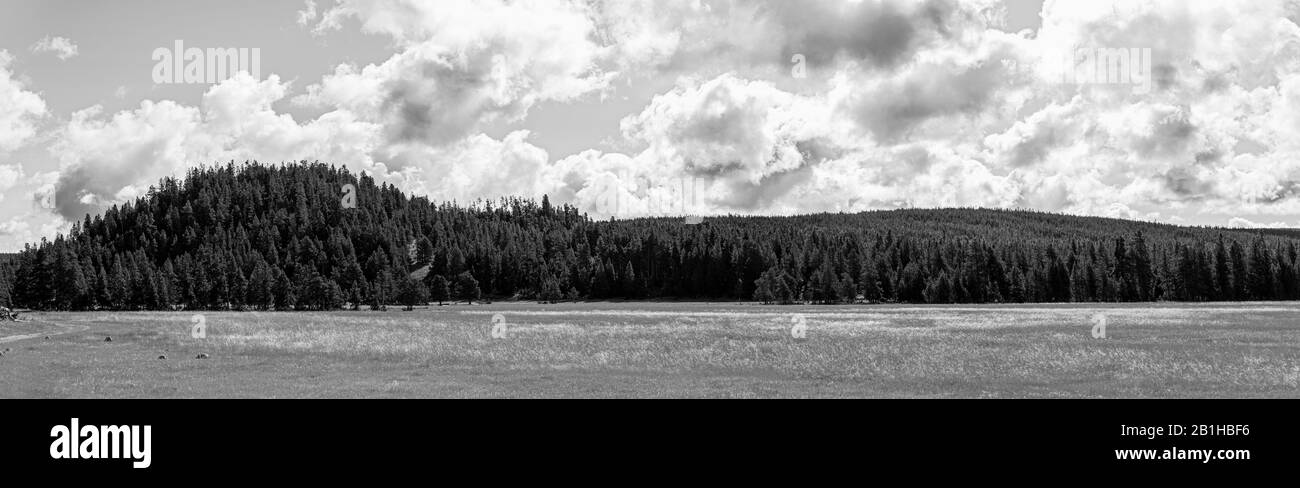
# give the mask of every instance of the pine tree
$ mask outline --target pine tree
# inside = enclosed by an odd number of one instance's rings
[[[1155,289],[1156,282],[1149,248],[1142,233],[1136,232],[1128,261],[1132,267],[1132,275],[1131,279],[1136,290],[1136,301],[1152,301],[1155,296]]]
[[[1138,301],[1138,289],[1131,261],[1132,255],[1128,252],[1125,239],[1121,237],[1115,240],[1112,279],[1115,286],[1116,300],[1123,302]]]
[[[129,277],[120,262],[114,262],[110,285],[113,302],[110,307],[116,310],[122,310],[127,309],[130,304],[131,290],[130,291]]]
[[[1224,237],[1220,234],[1217,241],[1215,252],[1215,261],[1216,295],[1222,297],[1227,300],[1232,300],[1237,298],[1234,285],[1235,281],[1231,273],[1231,263],[1226,246],[1225,247]]]
[[[442,306],[444,302],[451,299],[451,294],[449,282],[444,276],[440,275],[430,274],[426,283],[430,293],[431,300],[438,302],[438,306]]]
[[[269,268],[264,261],[258,260],[254,266],[254,269],[250,276],[248,286],[248,303],[258,310],[267,310],[274,307],[274,283]]]
[[[385,287],[379,283],[373,283],[370,295],[370,301],[369,305],[371,311],[385,311],[387,308],[387,297]]]
[[[856,299],[856,286],[852,278],[846,271],[845,273],[841,273],[840,279],[836,288],[837,300],[843,303],[854,303]]]
[[[479,287],[479,283],[471,273],[467,271],[457,275],[455,294],[457,298],[465,301],[469,304],[473,304],[473,301],[479,299],[481,295],[481,291]]]
[[[927,303],[952,303],[951,293],[952,289],[951,285],[951,281],[946,271],[941,271],[939,275],[929,280],[923,292],[924,301]]]
[[[754,288],[753,299],[764,304],[770,304],[776,301],[776,296],[773,289],[773,279],[768,272],[764,272],[759,278],[755,280]]]
[[[274,298],[274,303],[277,310],[291,310],[297,302],[297,297],[295,288],[292,282],[284,271],[280,267],[276,266],[271,269],[275,282],[273,290]]]
[[[884,300],[884,290],[880,290],[880,280],[879,269],[874,262],[867,262],[862,264],[862,278],[858,281],[858,285],[862,290],[862,299],[868,302],[879,302]]]
[[[1257,236],[1251,245],[1251,255],[1247,281],[1250,297],[1255,300],[1271,300],[1276,298],[1275,285],[1274,281],[1276,277],[1273,264],[1273,257],[1262,236]]]
[[[562,299],[563,297],[558,281],[554,278],[547,275],[543,280],[539,294],[539,301],[546,303],[555,303]]]
[[[641,291],[635,270],[631,262],[627,262],[623,271],[620,275],[622,285],[620,287],[623,291],[623,295],[627,298],[635,298],[639,297]]]
[[[407,311],[412,311],[416,305],[427,305],[429,298],[429,293],[422,282],[413,278],[407,278],[401,281],[398,297],[399,303],[405,306]]]
[[[410,197],[390,185],[376,185],[373,178],[320,164],[265,166],[254,163],[194,169],[182,178],[166,178],[144,196],[74,222],[69,233],[27,246],[15,256],[0,255],[0,301],[42,310],[151,309],[319,309],[370,303],[377,311],[400,293],[411,271],[442,277],[457,300],[463,272],[479,281],[479,297],[567,297],[571,299],[624,297],[835,302],[853,300],[914,302],[1084,301],[1300,299],[1297,237],[1284,231],[1215,230],[1014,211],[942,209],[783,217],[719,217],[702,226],[667,225],[660,219],[592,221],[572,207],[514,197],[467,206]],[[346,213],[335,208],[340,182],[358,184],[359,207]],[[415,263],[405,259],[414,242]]]
[[[415,266],[424,266],[429,265],[432,263],[434,255],[434,247],[432,242],[426,237],[422,237],[418,240]]]
[[[1234,240],[1230,248],[1230,259],[1232,267],[1233,287],[1232,296],[1238,299],[1249,299],[1250,295],[1248,288],[1248,277],[1249,273],[1246,261],[1245,253],[1240,243]]]

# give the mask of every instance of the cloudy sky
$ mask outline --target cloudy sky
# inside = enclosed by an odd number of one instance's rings
[[[1300,226],[1300,0],[1187,1],[927,0],[361,0],[177,2],[7,0],[0,16],[0,252],[67,230],[70,221],[143,194],[162,177],[214,162],[320,160],[345,166],[434,199],[464,202],[507,195],[550,196],[601,217],[693,213],[782,214],[948,206],[1018,208],[1218,226]],[[207,83],[157,83],[156,50],[172,51],[177,40],[199,49],[258,48],[259,69]],[[1091,53],[1133,55],[1091,70]]]

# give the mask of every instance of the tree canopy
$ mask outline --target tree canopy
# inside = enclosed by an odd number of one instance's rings
[[[320,310],[436,300],[529,299],[550,302],[566,299],[692,299],[830,303],[856,301],[927,303],[1181,301],[1300,299],[1297,247],[1300,231],[1201,228],[1025,211],[966,209],[905,210],[784,217],[721,216],[691,226],[672,218],[595,221],[570,206],[517,198],[459,204],[409,196],[366,175],[318,163],[277,165],[232,164],[192,169],[183,179],[165,178],[138,199],[75,223],[69,233],[27,247],[16,255],[0,256],[0,303],[47,310],[286,309]],[[343,208],[341,186],[356,185],[356,208]]]

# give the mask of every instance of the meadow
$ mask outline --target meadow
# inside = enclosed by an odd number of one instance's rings
[[[382,312],[202,312],[205,337],[194,338],[194,312],[99,312],[26,314],[26,323],[0,323],[0,379],[0,397],[345,397],[1039,397],[1300,397],[1300,303],[970,306],[768,306],[734,303],[637,303],[595,302],[547,305],[514,303],[439,306]],[[1093,338],[1094,316],[1106,316],[1106,338]],[[805,338],[792,338],[791,327],[806,323]]]

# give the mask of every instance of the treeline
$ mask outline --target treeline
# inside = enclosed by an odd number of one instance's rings
[[[695,226],[671,218],[595,221],[571,207],[516,198],[462,205],[413,197],[369,177],[318,163],[269,166],[256,163],[193,169],[181,180],[165,178],[144,197],[76,223],[68,234],[27,247],[0,269],[0,299],[19,307],[52,310],[145,310],[196,309],[319,310],[488,299],[570,300],[583,299],[694,299],[832,303],[856,301],[930,303],[1194,301],[1300,299],[1296,232],[1193,228],[1032,212],[964,209],[916,210],[781,217],[712,217]],[[355,205],[344,197],[343,185],[353,185]]]
[[[0,306],[7,306],[12,303],[12,299],[10,289],[14,280],[12,263],[16,257],[16,254],[4,253],[0,253]]]

